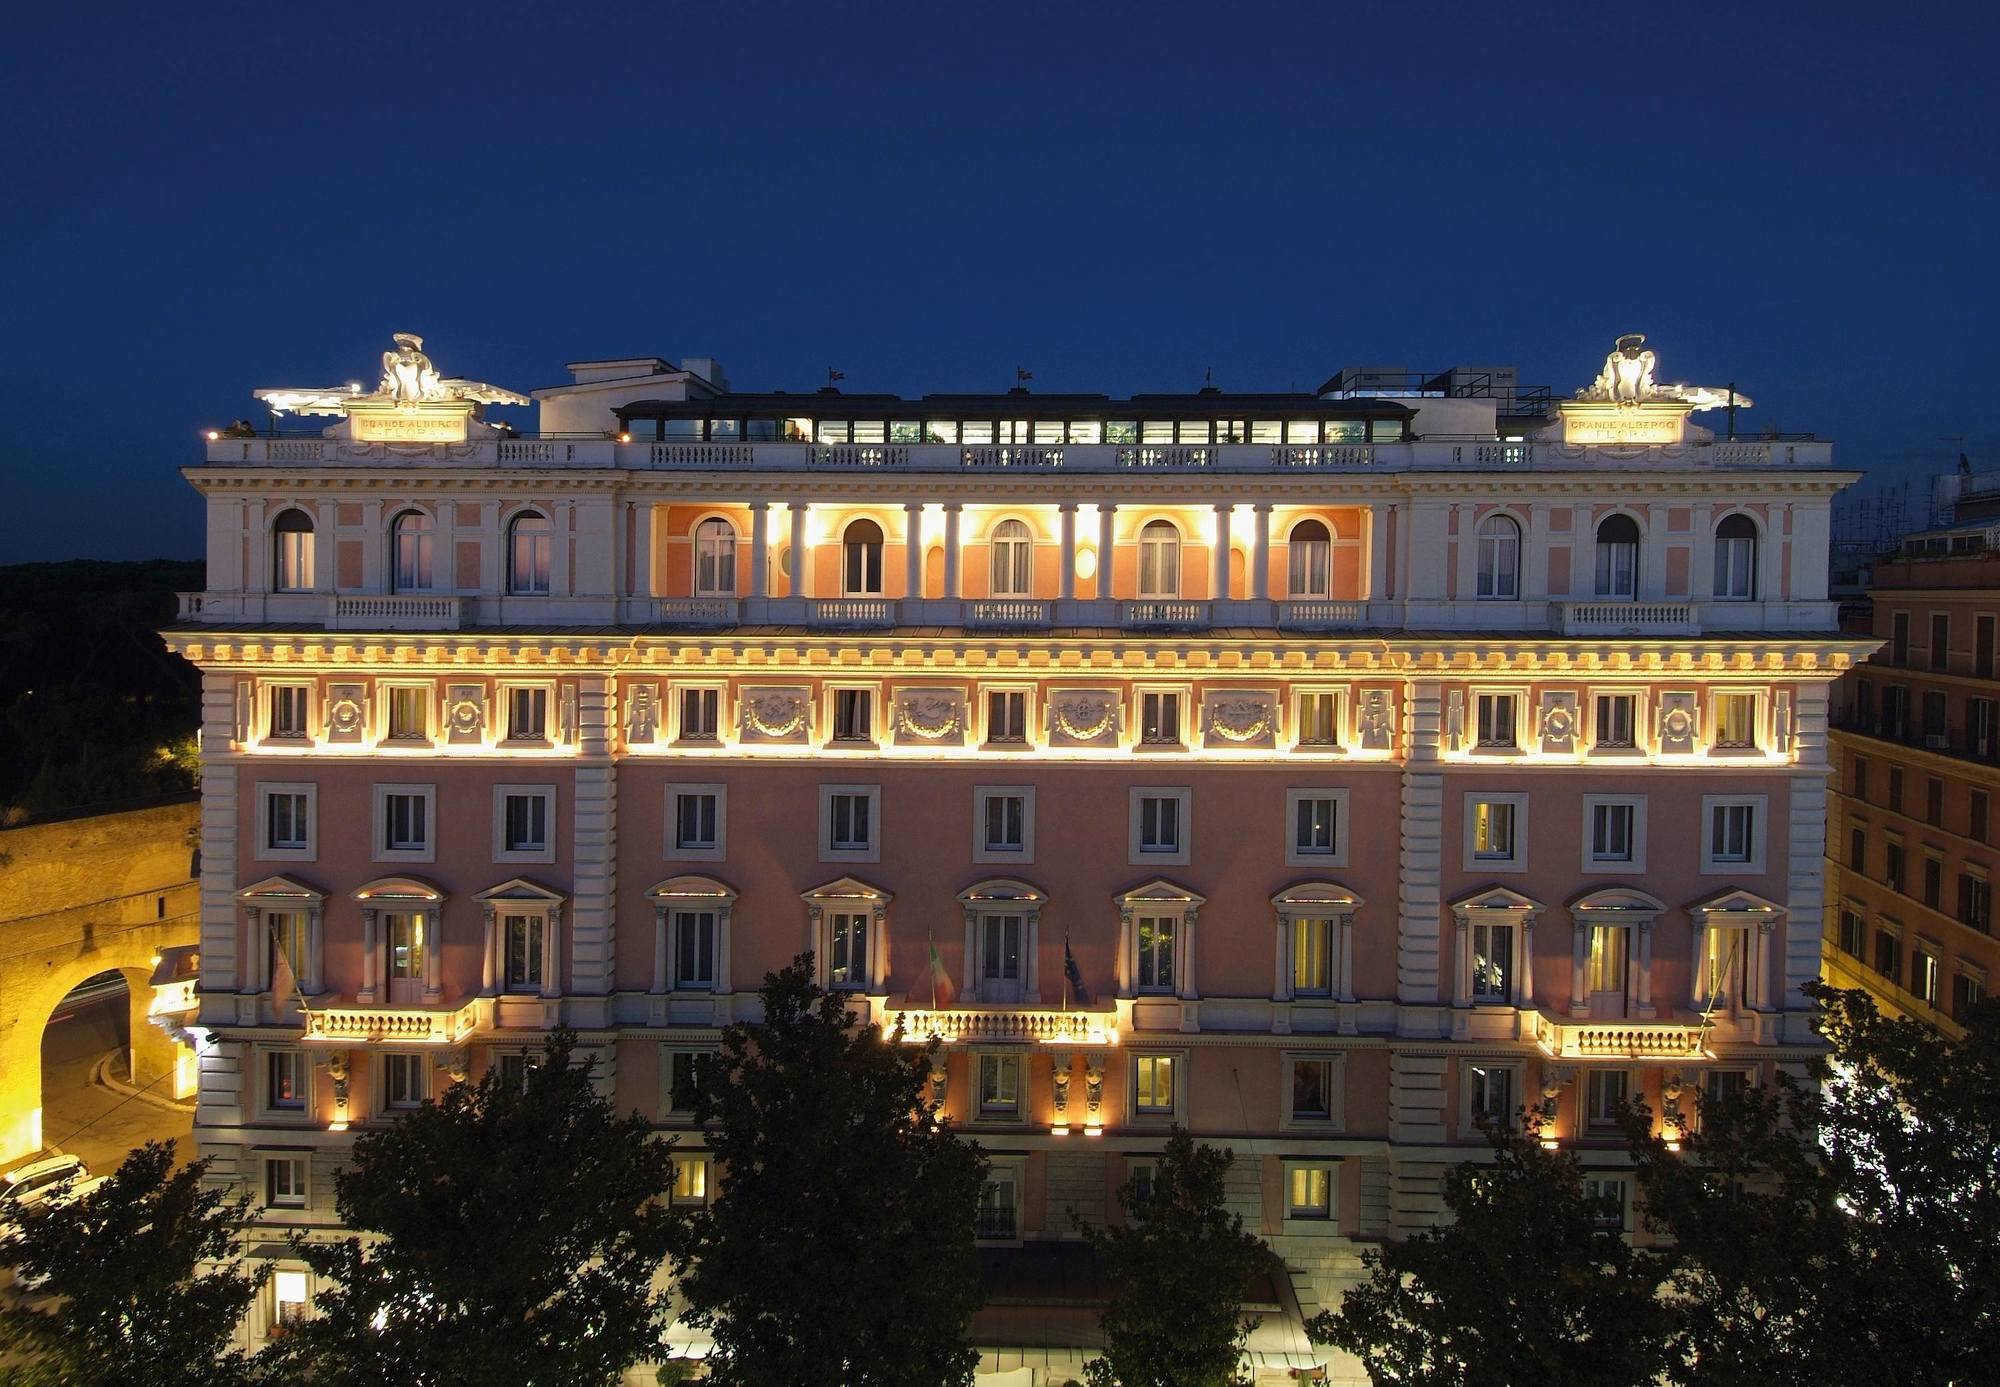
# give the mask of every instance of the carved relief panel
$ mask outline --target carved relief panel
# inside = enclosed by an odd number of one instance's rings
[[[448,745],[478,745],[484,741],[488,722],[487,693],[484,684],[454,684],[447,686],[445,704],[445,740]]]
[[[1577,694],[1573,691],[1543,691],[1537,721],[1541,751],[1553,754],[1570,754],[1576,750],[1580,729],[1580,715]]]
[[[1394,745],[1394,714],[1390,692],[1384,689],[1367,689],[1360,693],[1356,718],[1356,730],[1360,748],[1365,751],[1391,751]]]
[[[901,746],[928,747],[963,747],[967,742],[969,718],[967,698],[963,688],[897,688],[894,693],[891,710],[891,733],[894,744]]]
[[[1061,689],[1050,691],[1047,702],[1048,744],[1053,747],[1105,747],[1118,745],[1122,734],[1123,718],[1123,699],[1118,691],[1103,689]]]
[[[1659,732],[1659,751],[1664,754],[1693,753],[1696,749],[1696,738],[1699,726],[1696,695],[1691,691],[1663,692],[1660,697]]]
[[[1276,690],[1232,690],[1204,691],[1201,703],[1200,726],[1203,746],[1212,749],[1268,749],[1276,746],[1279,698]]]
[[[812,703],[809,689],[803,686],[746,686],[741,691],[740,703],[741,717],[740,740],[749,745],[806,745],[810,742]]]
[[[659,738],[661,725],[659,685],[655,682],[640,682],[626,685],[625,692],[624,740],[628,746],[653,746]]]
[[[326,740],[329,744],[357,744],[365,740],[367,729],[367,699],[365,686],[359,683],[335,683],[328,687],[325,722]]]

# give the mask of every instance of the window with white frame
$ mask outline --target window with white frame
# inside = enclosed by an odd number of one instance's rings
[[[1140,695],[1140,746],[1145,747],[1180,747],[1183,741],[1181,717],[1181,693],[1174,690],[1141,690]]]
[[[264,1203],[268,1208],[293,1209],[305,1208],[307,1202],[307,1178],[308,1162],[305,1155],[284,1154],[264,1157]]]
[[[1511,1005],[1515,998],[1516,924],[1475,919],[1470,925],[1470,995],[1474,1004]]]
[[[1732,1102],[1741,1096],[1749,1086],[1750,1076],[1747,1071],[1735,1068],[1704,1070],[1702,1077],[1701,1104],[1706,1107]]]
[[[991,1001],[1018,1000],[1025,988],[1029,916],[1025,913],[990,911],[979,914],[975,925],[978,956],[978,986],[981,999]]]
[[[392,523],[392,554],[391,591],[398,593],[428,592],[433,588],[436,522],[428,513],[413,509],[401,512]]]
[[[1519,596],[1519,564],[1522,536],[1518,522],[1503,513],[1489,516],[1480,523],[1477,534],[1477,576],[1476,597],[1481,600],[1516,600]]]
[[[311,592],[315,586],[315,538],[313,522],[304,511],[294,507],[286,510],[277,517],[273,526],[273,592]]]
[[[1482,750],[1518,750],[1517,708],[1519,699],[1516,694],[1505,692],[1483,692],[1476,695],[1476,747]]]
[[[386,741],[425,745],[431,738],[430,710],[432,690],[428,684],[389,684],[384,686],[383,693],[386,706]]]
[[[1645,866],[1645,799],[1641,797],[1589,795],[1584,797],[1583,854],[1582,870],[1586,872],[1643,871]]]
[[[1190,814],[1191,791],[1185,787],[1133,787],[1130,792],[1130,860],[1134,863],[1161,863],[1186,864],[1189,856]]]
[[[822,860],[878,861],[880,856],[879,785],[822,785],[820,789],[820,840]]]
[[[429,1070],[428,1057],[422,1053],[386,1052],[379,1056],[382,1087],[382,1102],[385,1110],[404,1110],[420,1107],[429,1095]]]
[[[1719,600],[1753,600],[1756,594],[1757,545],[1758,540],[1756,523],[1747,515],[1738,513],[1725,517],[1718,523],[1715,534],[1713,595]]]
[[[696,597],[731,596],[736,591],[736,532],[728,522],[719,518],[710,518],[697,525],[694,535],[695,573],[695,593]]]
[[[1348,791],[1335,788],[1299,788],[1286,791],[1286,814],[1288,834],[1286,860],[1288,865],[1341,866],[1346,864],[1347,852],[1345,836]]]
[[[316,851],[316,786],[311,784],[261,782],[256,786],[259,822],[257,856],[262,859],[312,861]]]
[[[883,592],[883,570],[884,536],[882,528],[873,520],[863,518],[852,521],[842,535],[842,579],[844,596],[880,596]]]
[[[295,1270],[277,1270],[271,1280],[271,1315],[267,1336],[273,1338],[281,1337],[306,1320],[309,1314],[308,1277],[306,1272]]]
[[[1142,911],[1134,914],[1136,961],[1135,984],[1137,992],[1172,995],[1178,990],[1178,951],[1181,935],[1182,917],[1179,911],[1160,910],[1156,912]]]
[[[1285,1160],[1284,1167],[1286,1195],[1285,1218],[1288,1224],[1330,1225],[1335,1222],[1338,1162],[1323,1160]]]
[[[551,592],[553,527],[547,517],[530,509],[515,516],[508,526],[507,589],[509,595],[547,595]]]
[[[1021,1161],[1001,1159],[990,1161],[980,1193],[975,1225],[976,1241],[983,1243],[1012,1243],[1020,1240],[1020,1219],[1025,1170]]]
[[[266,702],[266,719],[264,739],[274,741],[303,741],[309,739],[311,730],[312,685],[304,684],[271,684],[265,686]]]
[[[989,542],[989,595],[996,598],[1027,598],[1032,596],[1032,540],[1027,524],[1017,519],[1007,519],[993,529]]]
[[[1600,522],[1596,531],[1596,559],[1595,592],[1598,597],[1630,599],[1636,596],[1639,552],[1641,535],[1637,522],[1627,515],[1615,512]]]
[[[1526,826],[1528,803],[1526,793],[1483,793],[1467,795],[1465,814],[1465,869],[1471,871],[1517,871],[1526,869]]]
[[[716,1061],[717,1052],[711,1048],[668,1045],[662,1049],[662,1113],[668,1117],[688,1120],[694,1116],[698,1091],[702,1082],[705,1068]]]
[[[1585,1198],[1598,1202],[1594,1220],[1599,1231],[1616,1233],[1628,1231],[1631,1200],[1631,1176],[1586,1171],[1581,1182]]]
[[[540,994],[544,989],[548,920],[545,912],[504,910],[499,912],[497,927],[501,933],[504,965],[502,978],[504,990],[511,993]]]
[[[1333,995],[1337,954],[1337,920],[1331,916],[1299,915],[1291,918],[1292,976],[1292,991],[1295,998],[1325,998]]]
[[[1338,1056],[1323,1054],[1287,1054],[1283,1060],[1286,1097],[1285,1125],[1303,1128],[1329,1129],[1338,1128],[1343,1116],[1342,1061]]]
[[[1929,940],[1919,939],[1911,948],[1908,989],[1917,1000],[1935,1009],[1941,1006],[1942,974],[1938,946]]]
[[[1134,1120],[1171,1120],[1180,1110],[1181,1089],[1180,1054],[1133,1053],[1131,1061],[1132,1079],[1131,1103]]]
[[[429,785],[383,784],[374,787],[375,819],[375,859],[382,861],[433,861],[435,857],[435,808],[436,786]]]
[[[706,1152],[677,1152],[672,1155],[674,1180],[670,1201],[676,1205],[702,1205],[707,1203],[710,1191],[710,1158]]]
[[[996,746],[1025,746],[1028,741],[1028,692],[1020,689],[986,689],[984,695],[985,717],[984,742]]]
[[[503,691],[505,717],[504,740],[511,743],[528,744],[546,744],[551,740],[549,715],[550,691],[546,685],[509,685]]]
[[[261,918],[268,946],[261,981],[266,988],[275,988],[280,961],[290,969],[297,984],[304,990],[318,971],[309,957],[311,934],[309,914],[305,909],[262,909]]]
[[[1164,520],[1155,520],[1146,524],[1141,531],[1139,550],[1139,598],[1144,599],[1170,599],[1180,596],[1180,534],[1173,524]]]
[[[1331,596],[1332,537],[1327,525],[1321,520],[1308,517],[1293,527],[1287,539],[1288,569],[1288,596],[1295,599],[1325,599]]]
[[[1158,1161],[1158,1157],[1127,1156],[1124,1163],[1126,1178],[1126,1183],[1129,1187],[1131,1212],[1135,1218],[1143,1218],[1146,1205],[1150,1202],[1153,1193]]]
[[[850,744],[872,744],[876,741],[875,706],[875,690],[870,687],[836,687],[831,692],[830,738],[833,743]]]
[[[710,743],[719,740],[719,710],[721,690],[713,686],[676,686],[677,725],[676,740],[683,742]]]
[[[1702,803],[1702,870],[1706,873],[1756,873],[1764,870],[1767,796],[1704,796]]]
[[[1758,749],[1756,718],[1758,703],[1757,694],[1750,692],[1720,692],[1711,695],[1712,746],[1717,752],[1754,751]]]
[[[1585,1115],[1587,1127],[1594,1129],[1609,1129],[1618,1127],[1631,1095],[1630,1073],[1621,1069],[1590,1069],[1587,1074]]]
[[[670,860],[722,860],[726,854],[726,809],[727,787],[719,783],[705,784],[677,783],[666,786],[667,830],[666,857]]]
[[[1618,753],[1636,751],[1638,694],[1626,692],[1601,692],[1594,695],[1592,748],[1594,752]]]
[[[1031,786],[977,786],[974,791],[974,830],[973,861],[978,862],[1002,862],[1031,863],[1034,858],[1034,820],[1035,788]]]
[[[1341,695],[1336,691],[1303,691],[1296,696],[1296,743],[1300,748],[1336,749],[1341,743]]]
[[[1510,1129],[1520,1122],[1522,1107],[1519,1063],[1487,1060],[1472,1060],[1465,1063],[1463,1074],[1463,1100],[1461,1106],[1460,1137],[1469,1137],[1483,1125]]]
[[[264,1105],[268,1112],[278,1114],[303,1114],[308,1106],[310,1066],[302,1050],[287,1048],[272,1048],[264,1051]]]
[[[975,1055],[977,1073],[976,1112],[980,1118],[991,1120],[1014,1120],[1022,1115],[1023,1058],[1019,1053],[982,1051]]]
[[[872,981],[870,950],[872,910],[834,910],[825,913],[823,926],[826,936],[826,974],[828,991],[858,991],[867,989]]]
[[[502,784],[494,786],[494,860],[498,862],[553,862],[555,857],[553,832],[555,785]]]

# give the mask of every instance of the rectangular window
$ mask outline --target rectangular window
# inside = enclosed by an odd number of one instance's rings
[[[1027,800],[1024,793],[992,793],[983,797],[983,851],[990,853],[1022,853],[1025,848],[1026,838]]]
[[[1300,746],[1323,747],[1339,746],[1340,732],[1338,710],[1338,695],[1333,692],[1311,692],[1298,695],[1298,710],[1297,741]]]
[[[720,690],[713,688],[681,688],[679,692],[679,709],[678,740],[693,742],[713,742],[718,740],[718,717]]]
[[[1317,1123],[1331,1123],[1336,1113],[1335,1098],[1337,1077],[1335,1061],[1328,1059],[1295,1059],[1290,1062],[1290,1117],[1294,1122]]]
[[[978,1111],[980,1116],[1008,1118],[1018,1116],[1020,1111],[1021,1061],[1020,1056],[985,1053],[978,1056],[979,1089],[978,1094]]]
[[[1945,783],[1937,777],[1929,777],[1926,786],[1926,822],[1933,826],[1942,827]]]
[[[1179,799],[1173,796],[1142,796],[1140,800],[1140,848],[1142,852],[1175,853],[1180,852]]]
[[[308,1066],[301,1051],[294,1050],[273,1050],[266,1052],[266,1107],[272,1110],[283,1112],[300,1112],[306,1108]]]
[[[501,793],[501,842],[503,852],[509,854],[546,854],[550,848],[550,792],[539,790],[506,790]]]
[[[382,826],[381,849],[386,852],[423,852],[429,848],[429,793],[422,791],[384,790],[382,798]]]
[[[1181,743],[1180,708],[1180,696],[1177,692],[1145,691],[1141,693],[1141,744],[1152,746],[1177,746]]]
[[[829,795],[828,850],[836,852],[861,852],[873,847],[873,817],[874,795],[868,792],[836,791]]]
[[[1704,796],[1705,829],[1703,867],[1708,870],[1761,870],[1763,859],[1762,826],[1763,797],[1738,799]]]
[[[705,910],[676,910],[671,913],[672,985],[676,991],[704,991],[714,989],[716,975],[717,913]]]
[[[1942,894],[1943,862],[1941,858],[1927,853],[1924,862],[1922,899],[1928,908],[1935,910],[1940,908]]]
[[[1148,916],[1139,916],[1135,923],[1138,958],[1138,991],[1173,994],[1176,986],[1176,947],[1179,919],[1174,916]]]
[[[506,707],[507,713],[506,740],[517,742],[539,743],[548,741],[548,690],[544,687],[512,687],[507,690]]]
[[[675,1204],[702,1204],[708,1201],[710,1162],[706,1155],[693,1153],[685,1154],[676,1153],[672,1158],[674,1179],[671,1202]]]
[[[392,1052],[381,1055],[384,1104],[391,1109],[409,1109],[421,1106],[428,1096],[428,1063],[426,1055]]]
[[[1891,838],[1885,845],[1884,881],[1892,890],[1903,892],[1906,883],[1905,864],[1905,850],[1901,842]]]
[[[1902,741],[1908,738],[1909,691],[1905,686],[1891,685],[1882,690],[1882,706],[1881,735],[1892,740]]]
[[[1598,1230],[1609,1233],[1622,1232],[1626,1228],[1630,1186],[1629,1177],[1614,1175],[1586,1175],[1582,1182],[1584,1196],[1598,1203],[1594,1218]]]
[[[1850,828],[1848,863],[1850,869],[1859,872],[1865,872],[1867,864],[1867,832],[1865,827],[1857,825]]]
[[[833,694],[833,722],[832,741],[873,743],[875,735],[873,712],[873,691],[868,689],[836,689]]]
[[[524,1092],[527,1086],[529,1075],[540,1063],[540,1053],[531,1051],[518,1050],[500,1053],[495,1060],[500,1083],[505,1088],[515,1092]]]
[[[1467,1065],[1468,1111],[1474,1123],[1505,1127],[1513,1127],[1520,1115],[1515,1089],[1515,1069],[1508,1065],[1481,1063]]]
[[[1175,1110],[1175,1058],[1170,1056],[1141,1055],[1134,1058],[1135,1089],[1134,1111],[1142,1115],[1171,1115]]]
[[[1903,789],[1904,779],[1902,770],[1892,765],[1889,770],[1887,780],[1888,806],[1892,811],[1901,812],[1903,801]]]
[[[1715,696],[1713,705],[1714,727],[1714,747],[1718,750],[1753,750],[1758,747],[1755,720],[1757,696],[1750,693],[1722,693]]]
[[[983,1000],[1011,1000],[1018,997],[1022,987],[1026,937],[1026,916],[1009,913],[990,913],[979,916],[977,938],[979,947],[980,983]]]
[[[426,742],[430,735],[429,721],[430,689],[424,686],[392,685],[387,691],[388,713],[388,740]]]
[[[1477,800],[1472,803],[1472,857],[1479,862],[1512,861],[1516,856],[1516,803],[1510,800]]]
[[[1900,977],[1900,945],[1897,936],[1893,931],[1878,928],[1875,938],[1874,970],[1882,977],[1892,983],[1898,982]]]
[[[1472,925],[1470,993],[1475,1003],[1507,1004],[1512,1002],[1512,982],[1514,962],[1514,926],[1482,923]]]
[[[1958,884],[1958,918],[1961,923],[1982,933],[1991,933],[1991,884],[1985,876],[1968,871],[1961,871]]]
[[[1632,863],[1635,851],[1637,806],[1628,802],[1600,802],[1591,805],[1591,861],[1595,863]]]
[[[302,740],[309,736],[310,687],[305,685],[274,685],[268,689],[268,720],[266,736],[271,739]]]
[[[1476,699],[1477,719],[1477,745],[1482,748],[1499,748],[1512,749],[1517,746],[1516,723],[1516,697],[1512,694],[1479,694]]]
[[[1995,616],[1982,613],[1975,618],[1975,644],[1973,668],[1973,676],[1979,678],[1993,678],[1995,671]]]
[[[1338,821],[1338,801],[1330,796],[1301,795],[1294,803],[1292,848],[1295,853],[1301,855],[1332,855],[1336,848]]]
[[[1867,797],[1868,763],[1866,758],[1857,755],[1850,758],[1849,793],[1851,797],[1865,801]]]
[[[1290,1168],[1288,1180],[1287,1217],[1294,1219],[1331,1220],[1333,1208],[1333,1169],[1324,1165],[1301,1165]]]
[[[835,912],[828,917],[827,966],[829,987],[834,990],[863,990],[871,984],[869,960],[869,914],[862,912]]]
[[[1948,613],[1933,613],[1930,618],[1929,667],[1936,672],[1948,669],[1950,618]]]
[[[986,742],[996,745],[1025,745],[1027,741],[1026,691],[1016,690],[989,690],[986,694]]]
[[[703,1066],[714,1058],[710,1052],[689,1049],[669,1048],[663,1054],[667,1114],[687,1118],[695,1113],[696,1096]]]
[[[1616,1127],[1627,1104],[1630,1086],[1630,1076],[1625,1070],[1593,1069],[1588,1074],[1586,1115],[1588,1125],[1593,1128]]]
[[[266,821],[266,848],[284,851],[304,851],[309,849],[311,840],[310,797],[305,791],[268,791],[265,798]]]
[[[265,1205],[274,1208],[303,1208],[306,1203],[306,1184],[307,1162],[304,1156],[282,1156],[265,1158]]]
[[[275,985],[281,961],[289,968],[294,978],[302,986],[310,974],[307,955],[309,923],[307,913],[300,910],[264,911],[262,918],[269,942],[265,976],[262,980],[267,988]]]
[[[2000,732],[2000,717],[1994,700],[1985,698],[1971,698],[1967,704],[1967,749],[1973,756],[1991,761],[2000,745],[2000,737],[1996,737],[1996,732]]]
[[[1330,997],[1333,963],[1334,921],[1324,918],[1295,918],[1292,923],[1292,990],[1295,997]]]
[[[1940,691],[1928,691],[1923,694],[1922,713],[1924,744],[1928,748],[1938,750],[1948,749],[1950,742],[1948,731],[1948,703],[1946,695]]]
[[[1983,1001],[1985,996],[1983,981],[1980,977],[1961,971],[1954,974],[1952,986],[1952,1016],[1961,1022],[1969,1020],[1971,1011]]]
[[[543,915],[510,913],[502,916],[503,941],[505,954],[505,987],[508,992],[535,993],[541,992],[544,981],[544,962],[547,921]]]
[[[718,839],[718,794],[706,791],[678,791],[674,797],[675,846],[680,851],[714,849]]]
[[[1967,836],[1980,843],[1987,842],[1989,830],[1989,797],[1987,791],[1971,790],[1968,799],[1968,821]]]
[[[1893,614],[1890,658],[1894,665],[1905,666],[1909,665],[1910,634],[1910,614],[1906,611],[1900,611]]]
[[[1866,942],[1865,922],[1858,912],[1851,910],[1842,910],[1840,917],[1840,946],[1843,951],[1856,958],[1864,958]]]
[[[986,1242],[1013,1242],[1019,1237],[1019,1171],[1014,1167],[995,1164],[989,1167],[986,1179],[981,1189],[975,1227],[976,1240]]]
[[[1916,946],[1911,950],[1909,991],[1921,1002],[1934,1008],[1939,1004],[1941,975],[1939,961],[1935,954],[1923,946]]]
[[[1635,733],[1636,721],[1636,695],[1627,693],[1598,694],[1595,699],[1595,722],[1594,747],[1601,750],[1623,751],[1636,749]]]

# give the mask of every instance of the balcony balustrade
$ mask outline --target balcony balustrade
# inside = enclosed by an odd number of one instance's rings
[[[313,1010],[305,1019],[303,1040],[326,1042],[420,1044],[461,1044],[479,1028],[480,1004],[478,999],[453,1007],[369,1006],[338,1006]]]
[[[1008,1042],[1055,1045],[1108,1045],[1117,1043],[1118,1023],[1114,1013],[1023,1006],[970,1004],[933,1010],[920,1008],[886,1010],[884,1024],[890,1029],[900,1022],[906,1042],[922,1043],[934,1035],[945,1042]]]
[[[741,618],[741,603],[736,597],[713,597],[653,599],[653,620],[656,624],[717,627],[737,624]]]
[[[1119,624],[1129,629],[1169,629],[1176,630],[1197,629],[1211,625],[1211,606],[1210,602],[1173,599],[1141,599],[1121,601],[1119,605]]]
[[[1699,609],[1694,603],[1615,600],[1560,602],[1553,604],[1552,626],[1563,635],[1695,635],[1700,633]]]
[[[1535,1042],[1553,1057],[1573,1059],[1688,1059],[1709,1057],[1706,1029],[1701,1024],[1653,1021],[1566,1021],[1538,1015],[1533,1026]]]
[[[1044,600],[1012,598],[967,600],[963,605],[962,621],[966,627],[976,629],[1040,629],[1052,626],[1054,619],[1054,604]]]
[[[1307,631],[1320,631],[1357,628],[1365,624],[1366,604],[1354,601],[1305,600],[1278,603],[1277,624],[1280,629]]]
[[[381,595],[336,595],[330,601],[328,630],[387,630],[446,631],[459,629],[462,623],[463,603],[460,597],[414,594],[385,594]]]
[[[888,627],[896,624],[898,604],[894,600],[876,597],[811,599],[809,610],[809,622],[817,626],[844,628]]]

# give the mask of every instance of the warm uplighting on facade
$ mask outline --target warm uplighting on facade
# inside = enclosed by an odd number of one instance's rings
[[[1077,577],[1087,581],[1095,577],[1098,569],[1097,554],[1094,547],[1085,546],[1078,549],[1075,560],[1075,572]]]

